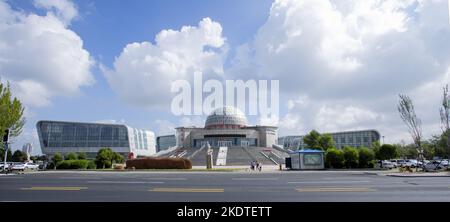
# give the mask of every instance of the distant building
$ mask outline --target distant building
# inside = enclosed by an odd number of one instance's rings
[[[380,133],[375,130],[361,130],[359,131],[349,131],[343,132],[327,133],[332,136],[335,143],[336,148],[342,149],[344,146],[357,147],[369,147],[375,142],[380,140]],[[278,144],[286,148],[294,150],[308,148],[304,143],[303,139],[306,135],[301,135],[299,136],[287,136],[278,138]]]
[[[175,135],[166,135],[164,136],[158,136],[156,140],[156,142],[157,152],[168,149],[168,148],[175,147],[176,145],[176,139]]]
[[[39,121],[36,125],[42,152],[47,155],[52,156],[56,153],[65,154],[73,152],[77,153],[82,152],[86,153],[87,158],[93,159],[101,148],[111,148],[114,152],[118,152],[126,158],[131,152],[134,157],[143,156],[150,156],[156,153],[155,138],[154,133],[151,131],[134,129],[125,125],[119,124],[87,123],[55,121]]]
[[[30,161],[31,154],[33,150],[32,144],[31,143],[27,143],[25,144],[24,144],[22,148],[22,152],[27,154],[27,160]]]

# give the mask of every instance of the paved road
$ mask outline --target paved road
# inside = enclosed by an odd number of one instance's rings
[[[386,201],[399,201],[403,202],[418,201],[450,201],[450,177],[405,178],[385,176],[360,172],[331,172],[327,171],[309,172],[275,172],[267,173],[243,172],[239,173],[221,172],[195,172],[181,173],[171,172],[167,173],[149,172],[42,172],[20,175],[0,176],[0,201],[68,201],[72,202],[83,201],[137,201],[154,202],[175,201],[188,202],[204,201],[225,202],[229,201],[246,202],[270,202],[274,201],[301,202],[312,202],[319,201],[334,202],[357,201],[371,202]]]

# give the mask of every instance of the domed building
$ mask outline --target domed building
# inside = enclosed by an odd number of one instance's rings
[[[176,141],[177,147],[192,148],[200,148],[208,143],[213,147],[227,147],[240,146],[247,147],[251,146],[260,147],[272,147],[272,145],[277,144],[277,127],[269,126],[250,126],[244,113],[237,108],[226,106],[228,107],[219,108],[215,110],[207,117],[204,128],[194,127],[180,127],[176,128]]]

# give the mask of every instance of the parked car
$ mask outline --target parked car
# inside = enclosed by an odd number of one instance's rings
[[[389,161],[393,164],[394,168],[397,168],[398,166],[397,160],[394,159]]]
[[[406,160],[404,159],[401,159],[397,160],[397,165],[398,167],[402,167],[406,166]]]
[[[385,169],[390,169],[394,168],[394,164],[390,161],[388,160],[384,160],[382,161],[378,161],[378,167]]]
[[[449,168],[448,167],[448,161],[444,161],[434,160],[429,162],[424,166],[424,170],[428,172],[431,171],[441,170]]]
[[[39,166],[38,166],[40,170],[44,170],[48,168],[47,167],[48,163],[46,162],[42,162],[44,163],[39,164]]]
[[[23,171],[25,169],[25,165],[24,163],[16,162],[14,163],[12,163],[12,168],[10,169],[15,170]]]
[[[38,170],[39,165],[34,163],[27,163],[23,164],[25,165],[25,170],[29,169],[30,170]]]

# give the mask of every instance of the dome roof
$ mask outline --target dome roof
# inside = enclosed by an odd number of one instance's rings
[[[220,108],[219,108],[213,111],[207,118],[205,124],[205,128],[211,129],[218,128],[239,128],[247,126],[248,124],[247,118],[246,118],[244,113],[238,109],[234,107],[228,106]]]

